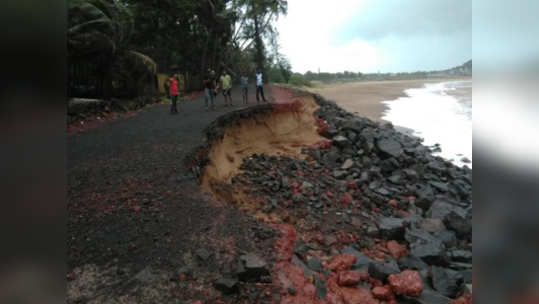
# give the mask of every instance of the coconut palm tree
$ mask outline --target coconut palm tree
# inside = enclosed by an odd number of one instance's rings
[[[139,84],[141,78],[145,78],[149,75],[155,75],[157,71],[157,65],[150,57],[134,50],[130,49],[130,39],[134,30],[134,19],[128,6],[117,0],[108,1],[104,0],[68,0],[68,28],[67,32],[68,50],[68,62],[74,66],[88,64],[93,66],[99,79],[98,92],[104,99],[110,99],[112,92],[112,82],[114,74],[128,76],[122,80],[133,86]],[[132,70],[137,73],[118,73],[121,69]]]

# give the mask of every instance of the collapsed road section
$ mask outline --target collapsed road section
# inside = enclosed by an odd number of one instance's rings
[[[215,287],[223,292],[223,300],[237,303],[248,297],[252,303],[266,302],[281,303],[471,303],[472,283],[472,170],[466,167],[460,168],[432,154],[430,149],[421,144],[421,140],[398,132],[389,124],[382,125],[347,112],[318,96],[281,88],[279,103],[257,106],[230,113],[218,119],[206,129],[207,145],[199,149],[191,165],[203,186],[223,203],[230,203],[278,231],[272,257],[241,257],[235,272],[225,274]],[[246,295],[245,281],[266,286],[264,292]],[[244,276],[248,268],[252,270],[249,276]]]

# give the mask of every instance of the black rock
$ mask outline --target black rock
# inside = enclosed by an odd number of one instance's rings
[[[423,209],[420,208],[416,206],[415,202],[409,202],[408,212],[413,215],[419,216],[419,217],[423,216],[424,212]]]
[[[446,171],[447,169],[445,165],[442,161],[438,160],[433,160],[427,164],[427,167],[432,170],[439,173]]]
[[[333,172],[333,176],[338,179],[342,179],[347,176],[348,172],[344,170],[334,170]]]
[[[474,266],[470,263],[456,262],[452,262],[448,264],[448,268],[459,271],[467,270],[471,270],[473,267]]]
[[[415,204],[419,207],[426,211],[430,208],[435,198],[433,190],[429,185],[425,185],[419,184],[415,186],[417,187],[417,188],[416,192],[417,200]]]
[[[464,163],[471,163],[471,160],[466,157],[464,157],[460,160]]]
[[[238,291],[238,282],[236,279],[230,278],[221,278],[217,280],[216,280],[213,285],[218,290],[225,294],[230,294],[234,293]]]
[[[343,123],[341,129],[347,131],[352,131],[356,133],[361,133],[363,126],[360,121],[356,120],[348,120]]]
[[[374,190],[380,187],[381,186],[381,182],[377,180],[370,182],[368,186],[370,190]]]
[[[430,218],[426,218],[428,219],[422,219],[419,224],[420,229],[427,232],[432,233],[440,232],[441,231],[446,230],[446,228],[442,220],[440,219],[434,218],[436,219]]]
[[[443,264],[445,261],[444,255],[445,247],[441,242],[434,242],[430,243],[414,243],[410,245],[412,255],[418,258],[420,258],[427,263],[432,265],[436,265]]]
[[[385,263],[379,262],[374,262],[370,263],[368,269],[368,273],[374,278],[383,281],[385,281],[389,275],[393,274],[397,274],[401,272],[399,267],[395,261],[391,259],[391,261]]]
[[[469,269],[461,271],[460,272],[463,278],[463,283],[466,284],[472,284],[473,278],[473,273],[472,269]]]
[[[406,147],[403,149],[406,154],[413,156],[418,150],[417,148],[407,147]]]
[[[258,238],[263,240],[274,237],[276,233],[272,228],[261,226],[254,228],[255,236]],[[277,205],[272,202],[271,204],[274,209]]]
[[[395,174],[397,175],[393,175],[388,178],[389,181],[394,184],[399,185],[402,183],[402,176],[399,174]]]
[[[351,131],[347,131],[349,132],[346,132],[346,137],[352,142],[356,142],[357,138],[356,132]]]
[[[435,291],[428,289],[424,289],[422,293],[419,297],[414,297],[404,296],[404,301],[400,302],[402,303],[411,304],[448,304],[452,301],[451,299],[446,297]]]
[[[340,169],[347,170],[354,166],[354,161],[351,159],[347,159],[343,164]]]
[[[385,196],[387,196],[391,194],[391,192],[387,191],[389,190],[383,187],[381,187],[374,190],[374,191],[379,194]]]
[[[367,156],[363,156],[361,159],[361,161],[364,167],[368,167],[372,165],[372,159]]]
[[[438,182],[434,181],[430,181],[429,184],[433,186],[435,188],[442,192],[447,192],[449,191],[448,184],[446,183]]]
[[[403,150],[401,144],[397,141],[393,139],[385,138],[376,141],[376,146],[380,152],[384,155],[388,157],[398,157],[403,154]]]
[[[369,181],[369,173],[365,171],[361,172],[360,178],[357,181],[358,185],[359,184],[365,183]]]
[[[468,216],[468,212],[464,209],[450,203],[447,200],[439,199],[433,203],[431,207],[427,213],[427,216],[433,218],[438,218],[443,220],[445,225],[450,229],[456,232],[459,237],[465,237],[470,235],[472,231],[472,225],[471,220]]]
[[[325,160],[331,165],[336,165],[336,164],[340,158],[340,153],[337,148],[336,152],[335,150],[332,150],[324,155],[324,160]]]
[[[424,263],[422,260],[417,257],[413,256],[407,256],[398,260],[398,264],[400,265],[402,269],[407,269],[422,270],[428,268],[428,264]]]
[[[338,147],[342,149],[351,147],[351,143],[346,137],[339,135],[334,137],[333,138],[333,143]]]
[[[412,169],[404,169],[403,171],[407,178],[414,182],[415,181],[418,179],[418,175],[416,171]]]
[[[266,262],[261,258],[256,255],[252,254],[248,254],[240,256],[240,261],[237,273],[238,277],[243,281],[251,281],[249,280],[258,281],[263,276],[269,275]]]
[[[439,267],[431,267],[431,274],[432,284],[435,290],[439,292],[446,297],[455,298],[458,294],[461,285],[463,281],[463,277],[459,272]]]
[[[371,153],[373,151],[375,146],[373,141],[364,141],[362,145],[361,144],[362,149],[366,151],[367,153]]]
[[[370,128],[364,128],[360,133],[360,138],[363,139],[364,142],[374,142],[375,137],[375,133],[374,129]]]
[[[381,172],[383,172],[386,176],[391,174],[391,173],[401,169],[402,165],[398,159],[393,157],[392,157],[385,159],[380,162],[380,166]]]
[[[379,226],[379,230],[382,237],[388,240],[402,240],[404,236],[405,228],[405,221],[402,219],[385,217],[380,219]]]
[[[304,239],[299,239],[296,243],[294,247],[294,253],[300,257],[300,258],[304,259],[304,258],[307,251],[308,250],[313,248],[307,243],[302,240]]]
[[[322,135],[326,137],[331,138],[336,135],[338,134],[338,130],[337,129],[333,127],[329,127],[327,131],[323,134]]]
[[[312,258],[307,261],[307,266],[312,270],[318,272],[322,272],[323,270],[322,264],[320,260],[317,258]]]
[[[443,231],[433,233],[433,236],[439,240],[443,242],[446,247],[447,248],[451,248],[457,246],[457,238],[455,232],[447,230],[443,230]]]
[[[405,238],[410,244],[411,254],[416,257],[421,259],[428,264],[436,264],[436,265],[445,263],[446,259],[445,254],[445,247],[443,243],[428,232],[416,229],[406,229]]]
[[[291,185],[289,180],[288,177],[282,177],[281,180],[281,187],[286,189],[290,188],[290,184]]]
[[[350,246],[346,246],[342,251],[342,253],[351,254],[355,255],[357,257],[356,261],[354,265],[352,265],[351,269],[355,270],[367,267],[370,264],[374,262],[374,261],[367,256]]]
[[[295,255],[293,255],[291,261],[293,265],[298,266],[302,269],[305,277],[309,277],[313,275],[313,271],[299,258]]]
[[[456,179],[452,184],[452,185],[457,193],[460,197],[461,198],[465,199],[471,196],[472,190],[472,186],[464,180],[462,179]]]
[[[318,162],[320,162],[321,158],[321,154],[320,150],[316,149],[314,149],[310,151],[311,156]]]
[[[207,250],[203,248],[197,249],[195,253],[198,259],[203,262],[207,261],[212,254],[212,253]]]
[[[473,256],[471,251],[463,250],[453,250],[448,253],[448,257],[452,260],[457,262],[470,263],[472,262],[472,256]]]
[[[292,201],[295,203],[299,203],[303,202],[304,198],[304,196],[300,193],[294,193],[292,196]]]
[[[367,228],[367,235],[373,237],[380,235],[378,234],[380,233],[378,228],[374,225],[369,225]]]
[[[327,288],[324,281],[317,276],[314,276],[314,284],[317,290],[317,295],[319,299],[324,299],[327,293]]]
[[[310,189],[313,188],[313,184],[310,183],[306,181],[304,181],[302,185],[302,187],[306,189]]]

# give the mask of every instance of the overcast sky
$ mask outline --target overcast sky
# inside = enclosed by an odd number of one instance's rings
[[[288,15],[280,18],[277,22],[280,37],[281,51],[290,59],[294,72],[318,71],[318,67],[322,72],[359,71],[366,73],[373,72],[407,72],[421,70],[434,70],[450,68],[461,64],[472,58],[472,7],[471,0],[288,0]]]

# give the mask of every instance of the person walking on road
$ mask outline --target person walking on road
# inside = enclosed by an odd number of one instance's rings
[[[210,110],[209,109],[209,103],[211,103],[211,109],[215,111],[214,98],[214,81],[211,76],[209,72],[205,77],[203,81],[204,89],[205,103],[206,111]]]
[[[243,100],[243,104],[246,105],[248,104],[248,77],[246,76],[241,76],[240,80],[241,82],[242,96]]]
[[[261,96],[264,102],[268,102],[267,101],[264,95],[263,84],[263,75],[260,69],[256,75],[256,95],[257,103],[261,102],[259,97]]]
[[[221,79],[220,77],[222,93],[224,97],[225,101],[225,106],[232,106],[231,92],[232,86],[230,74],[229,76],[226,70],[222,73]]]
[[[172,103],[170,113],[172,114],[176,114],[178,113],[177,106],[177,102],[179,93],[178,86],[178,75],[172,75],[169,80],[169,94],[171,97]]]

